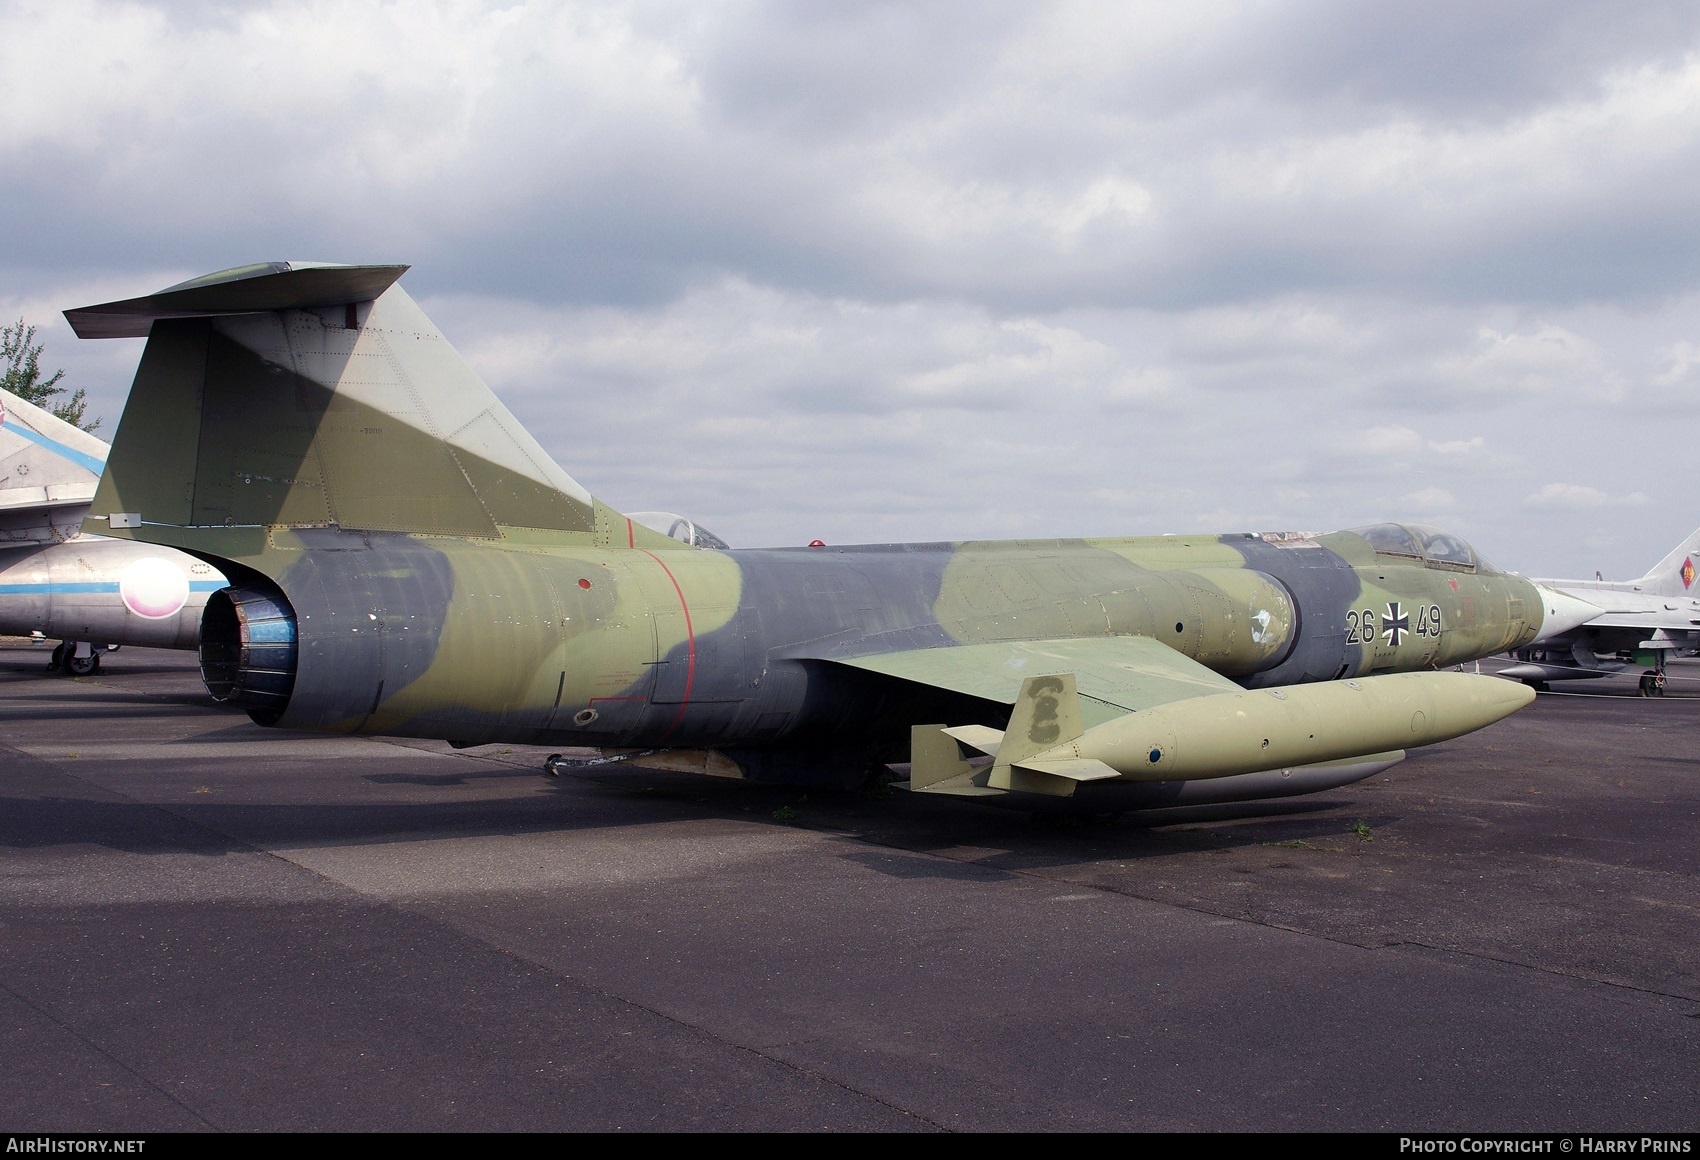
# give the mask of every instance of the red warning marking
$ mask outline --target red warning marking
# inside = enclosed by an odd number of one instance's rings
[[[635,533],[632,521],[628,518],[626,521],[628,533],[628,548],[635,547]]]
[[[662,736],[663,741],[678,726],[690,701],[696,663],[696,648],[692,620],[686,599],[676,578],[660,557],[647,550],[641,550],[661,567],[673,586],[683,612],[687,634],[687,670],[684,690],[677,715]]]

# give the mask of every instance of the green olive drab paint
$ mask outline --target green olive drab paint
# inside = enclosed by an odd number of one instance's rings
[[[1403,750],[1485,726],[1527,701],[1517,685],[1437,670],[1528,644],[1542,628],[1542,597],[1531,583],[1488,566],[1464,542],[1435,529],[1391,525],[1327,534],[1247,534],[728,550],[672,538],[599,503],[547,456],[395,282],[405,268],[271,263],[210,276],[142,298],[66,312],[80,335],[149,337],[91,512],[109,536],[175,546],[222,570],[231,585],[210,598],[202,623],[202,666],[209,688],[266,724],[298,729],[651,751],[645,760],[725,775],[813,782],[850,782],[883,761],[912,761],[912,789],[981,798],[1032,795],[1143,805],[1277,795],[1341,785],[1398,760]]]

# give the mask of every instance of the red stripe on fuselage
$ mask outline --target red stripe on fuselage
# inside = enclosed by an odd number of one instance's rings
[[[690,700],[696,664],[696,648],[690,611],[682,589],[673,573],[659,557],[647,550],[640,550],[658,564],[671,582],[678,597],[684,617],[687,636],[687,670],[684,690],[678,712],[662,738],[668,736],[680,723]]]

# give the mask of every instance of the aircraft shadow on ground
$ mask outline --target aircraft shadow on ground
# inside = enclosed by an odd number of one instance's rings
[[[1115,816],[1024,811],[889,790],[878,793],[836,789],[815,789],[707,778],[633,768],[620,774],[579,775],[619,794],[706,806],[722,817],[761,820],[835,832],[924,856],[969,847],[988,852],[972,861],[986,870],[999,869],[1000,859],[1018,859],[1022,869],[1168,856],[1181,852],[1335,839],[1353,835],[1353,824],[1362,819],[1372,830],[1397,824],[1398,816],[1354,809],[1355,801],[1343,794],[1131,812]],[[908,876],[908,868],[868,862],[871,869]],[[1206,825],[1225,822],[1244,823],[1212,829]]]
[[[978,882],[1000,881],[1018,877],[1015,873],[978,861],[959,861],[919,855],[897,850],[861,852],[843,855],[841,860],[858,864],[887,876],[903,879],[943,879]]]
[[[97,681],[122,681],[146,676],[169,675],[182,675],[186,671],[180,666],[165,664],[134,664],[103,660],[99,673],[90,675]],[[0,676],[11,674],[47,680],[63,680],[68,678],[47,667],[49,651],[44,649],[38,659],[33,656],[23,663],[14,660],[0,661]]]
[[[167,740],[164,744],[192,746],[202,744],[246,744],[264,746],[283,741],[302,741],[326,744],[347,740],[346,735],[270,729],[254,724],[239,710],[209,702],[212,706],[231,713],[235,722],[227,727]]]
[[[162,803],[99,800],[72,794],[0,796],[0,847],[25,849],[89,843],[129,852],[219,855],[277,846],[406,842],[427,839],[625,828],[700,819],[705,815],[765,826],[797,826],[911,851],[917,864],[870,861],[870,868],[899,875],[950,874],[918,866],[929,855],[969,846],[990,854],[972,860],[989,873],[1003,857],[1029,868],[1170,855],[1179,852],[1341,837],[1350,831],[1354,817],[1351,798],[1287,799],[1129,813],[1113,817],[1023,812],[885,790],[820,789],[709,778],[631,767],[612,767],[548,778],[539,770],[492,762],[438,773],[359,771],[373,765],[352,759],[347,776],[374,786],[454,787],[535,779],[535,792],[477,801],[288,803],[221,801],[223,769],[208,771],[210,800],[178,800]],[[195,745],[252,741],[257,727],[245,722],[169,743]],[[56,764],[18,754],[37,774],[63,775]],[[143,716],[147,706],[108,708],[109,716]],[[379,769],[406,757],[406,751],[386,757]],[[281,761],[324,760],[309,753]],[[319,740],[321,735],[291,733],[280,736]],[[433,762],[448,756],[422,751]]]
[[[435,787],[443,787],[461,785],[476,781],[540,777],[539,770],[516,767],[438,774],[361,774],[363,780],[376,784],[404,784]]]
[[[912,852],[911,861],[894,863],[869,853],[866,866],[899,876],[953,876],[926,855],[968,845],[991,854],[973,859],[980,873],[1005,873],[998,860],[1016,857],[1024,868],[1170,855],[1179,852],[1341,837],[1352,825],[1333,802],[1297,809],[1287,802],[1262,814],[1239,810],[1240,819],[1266,823],[1220,829],[1154,828],[1188,820],[1139,819],[1058,825],[1054,819],[959,806],[943,813],[907,798],[869,802],[848,794],[815,794],[800,808],[785,805],[799,796],[782,786],[733,786],[709,799],[657,792],[646,786],[579,785],[569,796],[567,786],[547,787],[539,794],[477,802],[292,804],[104,801],[68,796],[0,796],[0,847],[22,850],[86,844],[139,854],[189,853],[212,857],[279,846],[397,843],[433,839],[604,830],[701,819],[704,813],[763,826],[798,826]],[[517,770],[464,775],[470,777],[538,776]],[[1396,818],[1375,817],[1376,828],[1392,825]],[[793,817],[775,818],[778,808],[795,809]]]
[[[165,697],[152,697],[145,702],[139,701],[102,707],[100,713],[101,720],[138,719],[157,719],[165,702],[174,702],[177,707],[203,708],[211,710],[220,708],[210,701],[177,700]],[[27,718],[32,723],[59,721],[73,722],[86,726],[90,719],[88,707],[61,703],[61,707],[52,709],[32,708],[27,712]],[[0,722],[9,716],[16,718],[19,714],[8,714],[0,709]]]
[[[18,850],[89,844],[136,854],[196,854],[214,856],[272,848],[372,844],[645,826],[678,819],[609,808],[605,803],[580,799],[586,809],[562,812],[557,796],[548,793],[523,799],[475,802],[374,804],[183,803],[114,802],[64,796],[0,796],[0,847]]]
[[[158,707],[167,704],[213,709],[234,713],[241,711],[235,707],[221,704],[204,691],[175,693],[134,693],[85,685],[73,700],[60,693],[23,693],[10,689],[0,699],[0,716],[4,716],[7,704],[29,705],[29,716],[31,720],[68,716],[86,716],[89,705],[122,705]],[[37,706],[43,705],[57,707],[45,711]]]

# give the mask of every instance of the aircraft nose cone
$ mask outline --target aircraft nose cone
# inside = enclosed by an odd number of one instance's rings
[[[1600,607],[1556,589],[1537,584],[1536,588],[1542,600],[1544,617],[1539,634],[1534,638],[1535,642],[1544,641],[1580,626],[1600,615],[1604,611]]]
[[[1463,674],[1483,683],[1472,685],[1469,691],[1470,703],[1481,716],[1479,722],[1470,728],[1480,728],[1499,720],[1534,701],[1536,696],[1534,689],[1524,683],[1483,675]]]

